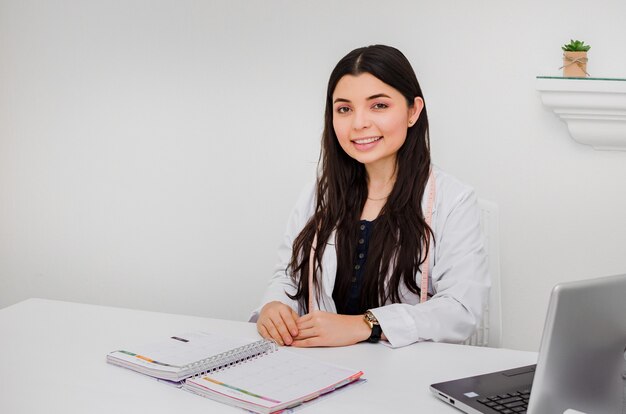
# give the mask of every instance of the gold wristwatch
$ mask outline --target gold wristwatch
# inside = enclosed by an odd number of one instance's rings
[[[370,336],[366,341],[373,343],[379,342],[381,338],[382,333],[382,329],[378,321],[374,315],[370,310],[367,310],[364,315],[364,320],[368,325],[372,331]]]

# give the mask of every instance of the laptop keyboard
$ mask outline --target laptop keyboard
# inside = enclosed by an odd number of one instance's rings
[[[498,412],[504,414],[525,414],[527,409],[530,396],[530,389],[526,389],[520,391],[506,394],[498,395],[477,399],[478,402],[485,405]]]

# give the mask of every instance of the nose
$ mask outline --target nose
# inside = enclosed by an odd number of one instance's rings
[[[354,113],[352,122],[352,126],[354,130],[359,130],[364,129],[370,126],[371,122],[368,115],[366,111],[359,111],[355,110]]]

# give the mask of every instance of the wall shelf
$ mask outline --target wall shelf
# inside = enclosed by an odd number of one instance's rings
[[[570,134],[574,140],[585,145],[589,145],[598,150],[626,151],[626,79],[594,78],[571,78],[538,76],[536,80],[536,89],[540,92],[543,104],[550,109],[567,124]]]

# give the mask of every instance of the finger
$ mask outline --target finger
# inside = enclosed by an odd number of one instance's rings
[[[311,314],[307,314],[302,316],[298,318],[297,318],[296,322],[299,324],[300,323],[312,320],[312,316]]]
[[[299,347],[314,347],[319,346],[318,341],[316,337],[312,338],[308,338],[300,340],[295,340],[292,344],[292,346]]]
[[[309,328],[307,329],[301,329],[297,337],[294,338],[294,340],[300,340],[319,336],[315,329],[313,328]]]
[[[299,320],[297,323],[297,327],[299,331],[303,329],[309,329],[314,327],[315,326],[315,322],[313,319],[309,319],[307,320]]]
[[[298,335],[298,328],[296,324],[296,320],[293,316],[294,312],[290,307],[289,310],[285,310],[279,313],[288,331],[290,338],[294,337]],[[297,319],[297,313],[296,316]]]
[[[297,325],[299,318],[300,317],[297,312],[292,309],[292,316],[294,323],[295,327],[296,325],[296,330],[298,330],[299,329]],[[297,336],[297,333],[296,334]]]
[[[272,339],[282,346],[284,343],[280,334],[271,319],[268,319],[264,324],[264,326],[267,330],[271,338]]]
[[[271,339],[271,336],[265,327],[261,324],[257,324],[257,330],[258,332],[263,338],[267,339]]]
[[[283,343],[287,345],[291,344],[293,339],[289,331],[287,326],[280,315],[279,316],[274,322],[274,325],[276,328],[280,336]]]
[[[290,345],[293,339],[293,338],[286,323],[283,318],[289,319],[290,315],[290,312],[283,312],[281,310],[277,310],[273,316],[270,319],[279,336],[281,340],[281,344]],[[283,313],[285,313],[286,316],[283,316]]]

